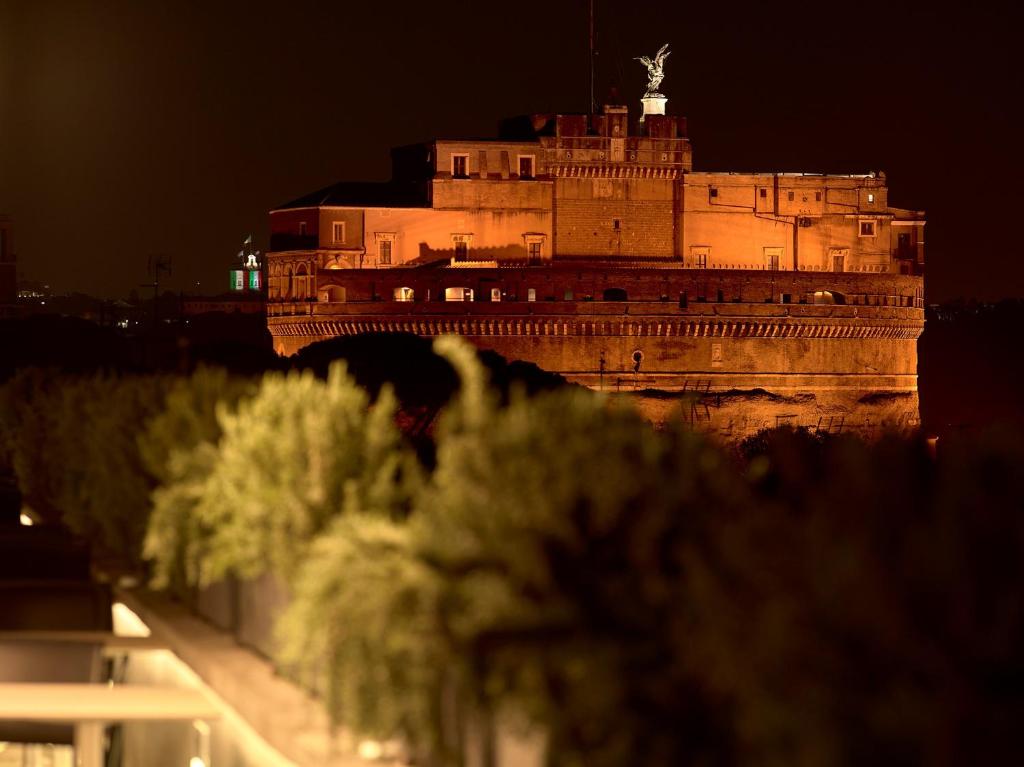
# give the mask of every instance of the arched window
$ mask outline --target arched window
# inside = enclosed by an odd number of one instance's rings
[[[819,290],[812,294],[813,304],[821,304],[825,305],[838,304],[842,305],[846,303],[845,295],[836,291],[826,290]]]

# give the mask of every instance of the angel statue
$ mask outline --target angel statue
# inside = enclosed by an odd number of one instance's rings
[[[647,89],[644,98],[655,97],[662,96],[658,91],[660,85],[664,78],[664,63],[670,53],[668,50],[670,44],[665,44],[658,51],[653,60],[647,56],[643,56],[635,58],[647,67],[649,80]]]

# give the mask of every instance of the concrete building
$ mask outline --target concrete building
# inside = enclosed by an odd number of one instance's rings
[[[799,422],[830,412],[823,402],[842,402],[829,418],[852,416],[850,397],[894,404],[901,423],[916,420],[916,340],[923,328],[924,213],[889,206],[885,174],[839,175],[694,171],[685,118],[651,113],[633,126],[626,106],[608,106],[598,115],[539,115],[506,122],[497,141],[438,140],[393,151],[393,180],[380,184],[338,184],[271,211],[271,247],[268,253],[268,324],[279,354],[291,354],[308,343],[339,334],[398,331],[429,335],[456,333],[514,359],[525,359],[588,386],[714,392],[764,390],[783,397],[811,396],[815,403]],[[760,422],[738,426],[739,432],[773,424]]]

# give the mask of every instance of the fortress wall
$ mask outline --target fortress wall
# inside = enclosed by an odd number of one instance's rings
[[[466,287],[477,291],[473,311],[521,311],[515,307],[526,299],[528,288],[534,288],[539,302],[544,302],[544,312],[590,313],[598,310],[585,306],[587,296],[597,304],[608,287],[626,290],[630,302],[613,304],[607,311],[620,312],[637,301],[665,302],[659,312],[671,312],[683,294],[690,305],[703,298],[718,311],[730,311],[724,304],[778,302],[787,294],[792,304],[787,311],[797,311],[797,304],[815,291],[837,291],[850,304],[912,306],[921,301],[922,278],[887,273],[875,274],[719,269],[654,269],[616,267],[611,269],[556,260],[553,264],[535,268],[412,269],[319,271],[318,286],[344,285],[349,303],[389,300],[395,287],[414,287],[418,306],[429,294],[431,303],[449,287]],[[491,285],[501,284],[507,302],[514,298],[519,300],[495,309],[487,308]],[[343,312],[360,311],[347,305]]]
[[[561,178],[556,180],[555,202],[555,248],[557,253],[596,256],[670,257],[675,255],[675,182],[670,180],[591,178]]]

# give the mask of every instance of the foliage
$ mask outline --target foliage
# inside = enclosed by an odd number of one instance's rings
[[[334,722],[343,722],[356,731],[386,739],[398,733],[436,745],[442,726],[435,703],[452,658],[446,656],[437,636],[435,577],[412,552],[408,525],[372,514],[340,515],[317,539],[293,587],[293,600],[276,628],[281,641],[279,659],[308,682],[325,684],[326,702]]]
[[[137,567],[154,477],[145,469],[135,443],[143,423],[160,409],[169,380],[159,377],[93,375],[89,377],[61,377],[34,370],[22,371],[5,385],[4,414],[5,430],[13,467],[26,502],[46,519],[61,519],[74,531],[91,541],[104,556],[114,557],[128,567]]]
[[[194,571],[202,585],[232,572],[249,578],[270,569],[290,581],[311,540],[337,515],[347,510],[381,514],[386,517],[404,517],[418,479],[417,467],[394,424],[395,400],[387,387],[371,406],[369,396],[348,377],[343,363],[333,365],[325,383],[310,373],[265,374],[253,398],[241,401],[236,411],[218,410],[218,419],[223,433],[208,477],[201,484],[169,489],[181,499],[196,496],[195,523],[200,538]]]
[[[731,699],[740,763],[807,765],[998,764],[1020,763],[1024,752],[1017,727],[1023,715],[1024,569],[1019,555],[1024,545],[1024,489],[1015,477],[1024,455],[1020,442],[991,437],[962,444],[945,440],[935,461],[922,443],[890,440],[871,446],[849,439],[831,441],[821,451],[794,437],[776,439],[764,461],[751,466],[757,500],[748,510],[713,518],[706,550],[688,565],[691,604],[701,629],[691,636],[689,652],[712,690]]]
[[[169,389],[163,409],[150,419],[139,440],[140,454],[148,472],[161,482],[152,493],[152,509],[144,543],[143,555],[153,563],[153,585],[183,595],[199,580],[195,567],[200,554],[197,547],[202,537],[195,511],[217,458],[217,446],[222,433],[217,411],[235,409],[240,400],[253,394],[257,385],[257,379],[232,376],[225,369],[201,367],[188,377],[176,379]]]

